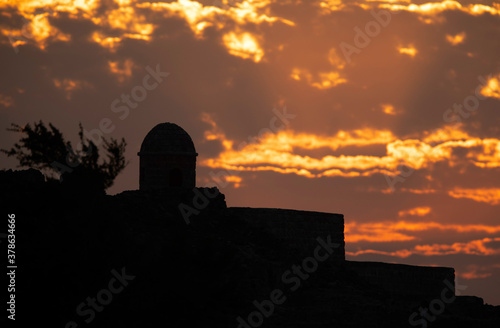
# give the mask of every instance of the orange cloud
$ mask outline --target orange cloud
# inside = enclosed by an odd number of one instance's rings
[[[202,113],[201,118],[203,122],[207,123],[211,126],[211,130],[205,131],[204,135],[205,139],[209,141],[214,140],[219,140],[222,144],[226,150],[232,148],[233,144],[233,142],[227,139],[226,136],[217,125],[210,115],[206,113]]]
[[[446,39],[450,44],[454,46],[459,44],[463,43],[466,37],[466,33],[465,32],[461,32],[461,33],[454,35],[446,35]]]
[[[259,45],[258,41],[253,35],[247,32],[241,33],[230,32],[223,36],[223,41],[230,54],[240,57],[244,59],[251,59],[256,62],[260,61],[264,55],[264,52]]]
[[[480,279],[488,277],[492,275],[492,274],[491,270],[495,267],[493,266],[487,266],[469,265],[466,272],[457,272],[457,275],[465,279]]]
[[[493,77],[488,80],[487,83],[480,91],[481,94],[487,97],[490,97],[500,99],[500,75]]]
[[[84,87],[90,87],[90,86],[87,82],[83,81],[74,80],[65,78],[66,79],[60,79],[54,78],[56,79],[53,79],[54,86],[61,90],[65,91],[67,100],[71,100],[73,92],[77,90],[81,89]]]
[[[29,13],[33,13],[39,9],[67,12],[73,14],[80,14],[87,15],[92,12],[97,8],[99,4],[99,0],[87,0],[83,1],[63,0],[14,0],[12,1],[8,1],[8,3],[0,3],[0,7],[5,7],[9,6],[17,8],[21,12]]]
[[[451,165],[455,165],[457,161],[467,161],[479,167],[500,167],[500,139],[481,139],[472,137],[462,131],[447,127],[435,131],[424,133],[422,140],[416,139],[397,139],[390,131],[384,130],[364,129],[349,131],[339,131],[335,136],[326,136],[304,133],[297,133],[292,130],[287,130],[261,135],[255,143],[241,145],[236,149],[228,147],[216,158],[212,158],[201,161],[201,165],[213,168],[220,168],[236,171],[262,171],[267,170],[287,174],[292,173],[311,178],[317,178],[326,176],[357,177],[379,174],[393,175],[402,164],[414,169],[428,168],[431,164],[446,160]],[[312,150],[322,148],[329,148],[333,151],[345,146],[362,147],[377,144],[386,144],[386,156],[363,155],[361,149],[358,155],[329,155],[316,158],[309,156],[300,155],[297,150],[303,149]],[[469,150],[465,158],[457,158],[452,155],[455,148],[464,148]],[[223,139],[225,144],[232,145],[234,141]]]
[[[49,0],[45,1],[33,0],[29,1],[13,1],[8,4],[0,3],[0,8],[13,7],[27,22],[20,30],[2,30],[2,33],[13,39],[12,44],[16,46],[32,42],[41,49],[44,49],[49,42],[70,40],[70,36],[63,33],[50,24],[49,17],[58,17],[62,13],[68,13],[70,18],[81,19],[86,19],[93,22],[97,27],[111,28],[116,35],[107,37],[100,31],[95,32],[91,39],[96,42],[112,50],[116,47],[123,38],[131,38],[145,40],[149,40],[154,28],[152,24],[146,22],[146,18],[136,10],[138,6],[131,0],[116,0],[119,6],[103,12],[97,10],[100,4],[98,0],[79,1],[59,0]]]
[[[121,62],[117,61],[108,61],[108,65],[110,72],[116,76],[119,82],[123,82],[124,81],[132,75],[132,69],[134,66],[133,60],[127,59]]]
[[[281,22],[293,26],[293,22],[280,17],[272,17],[258,12],[271,5],[271,1],[267,0],[254,1],[250,0],[245,0],[240,2],[234,3],[234,6],[216,6],[215,0],[212,5],[204,5],[197,1],[182,0],[168,3],[162,2],[147,2],[137,5],[137,7],[144,8],[149,8],[155,11],[163,11],[169,16],[179,16],[185,19],[196,36],[201,38],[205,29],[211,26],[221,29],[226,25],[221,20],[228,19],[233,21],[240,25],[244,25],[248,23],[260,24],[265,22],[268,23]]]
[[[344,1],[342,0],[324,0],[319,3],[320,8],[322,8],[322,13],[325,14],[329,14],[334,11],[338,11],[344,8],[345,6]]]
[[[220,167],[232,170],[243,170],[254,171],[263,166],[268,168],[275,167],[275,171],[282,171],[287,169],[291,173],[300,172],[304,175],[312,177],[326,175],[332,176],[336,173],[335,169],[347,169],[376,170],[378,166],[391,166],[392,159],[361,155],[355,156],[326,156],[322,158],[315,158],[293,154],[293,147],[298,147],[308,149],[323,147],[335,147],[342,143],[342,139],[326,138],[309,134],[296,134],[291,131],[282,131],[276,134],[266,134],[256,143],[247,145],[239,150],[228,149],[219,155],[219,158],[207,160],[201,164],[211,167]],[[375,144],[375,140],[367,139],[360,141],[365,144]],[[311,170],[323,170],[323,174],[313,174]],[[350,135],[351,133],[340,131],[341,135]],[[351,144],[357,141],[349,140],[344,144]],[[350,173],[360,175],[359,171]],[[369,134],[378,134],[377,130]],[[333,139],[333,141],[329,146],[328,141]],[[378,133],[384,135],[384,132]],[[392,163],[395,167],[396,163]]]
[[[415,4],[402,5],[396,4],[382,4],[381,7],[387,8],[395,11],[397,10],[414,12],[424,14],[434,14],[442,12],[446,10],[457,10],[462,8],[461,4],[455,1],[450,1],[446,0],[441,2],[431,2],[419,5]]]
[[[491,6],[480,4],[469,5],[468,9],[472,14],[476,15],[480,15],[486,13],[488,13],[492,15],[500,15],[500,4],[498,3],[493,3],[492,6]]]
[[[0,94],[0,105],[7,108],[12,106],[14,103],[14,99],[11,97],[6,95]]]
[[[399,210],[398,215],[399,217],[410,216],[424,216],[430,213],[431,212],[431,208],[426,206],[427,207],[418,207],[406,210],[400,211]]]
[[[311,86],[321,90],[325,89],[329,89],[343,83],[347,82],[346,78],[341,77],[339,72],[334,71],[328,72],[318,72],[316,79],[308,70],[304,69],[294,68],[292,71],[291,77],[295,80],[299,81],[304,80]]]
[[[338,54],[336,48],[332,48],[329,50],[328,57],[328,61],[329,61],[331,65],[340,70],[344,68],[346,64],[345,60]]]
[[[471,138],[467,133],[459,129],[454,129],[449,126],[445,126],[444,128],[439,129],[428,132],[424,132],[424,136],[423,141],[429,144],[442,143],[446,142],[450,140],[467,140]]]
[[[493,249],[486,246],[486,244],[495,241],[500,241],[500,238],[485,238],[480,240],[475,240],[465,243],[455,243],[451,245],[442,244],[422,245],[418,245],[414,248],[417,253],[425,255],[439,255],[458,254],[487,255],[495,255],[500,254],[500,249]]]
[[[238,176],[231,175],[229,176],[225,176],[224,178],[226,182],[233,183],[234,188],[239,188],[241,186],[242,178]]]
[[[112,37],[106,36],[99,32],[94,32],[91,37],[91,40],[101,45],[102,47],[107,48],[112,52],[115,52],[117,48],[122,40],[122,38],[120,37]]]
[[[394,230],[396,229],[388,229],[387,225],[383,223],[358,223],[354,221],[351,221],[347,223],[346,222],[344,231],[345,235],[346,243],[356,243],[360,241],[377,242],[386,242],[403,241],[414,240],[416,237]]]
[[[477,202],[482,202],[487,203],[491,205],[498,205],[500,202],[500,188],[487,188],[469,189],[456,187],[452,190],[448,192],[449,196],[456,198],[465,198],[473,200]]]
[[[401,188],[400,191],[403,192],[407,192],[415,194],[428,194],[435,193],[438,191],[434,189],[419,189],[405,188]],[[391,191],[390,187],[389,190],[390,191]]]
[[[355,221],[345,223],[345,234],[346,242],[351,243],[356,243],[360,241],[377,242],[388,242],[413,240],[417,238],[409,233],[413,232],[417,232],[433,230],[449,231],[453,231],[457,233],[463,233],[478,232],[490,234],[495,234],[500,232],[500,226],[476,225],[443,224],[436,222],[415,222],[401,221],[395,222],[389,221],[365,223],[358,223]]]
[[[407,11],[416,13],[424,15],[436,15],[448,10],[459,10],[463,12],[467,13],[471,15],[480,15],[487,13],[494,15],[500,15],[500,4],[494,3],[490,6],[479,4],[472,4],[465,6],[460,3],[456,1],[445,0],[441,2],[433,2],[425,3],[420,5],[414,4],[403,5],[399,4],[380,4],[380,7],[388,9],[394,11]]]
[[[106,15],[102,17],[95,17],[92,19],[95,24],[102,26],[108,26],[114,29],[121,30],[124,34],[125,37],[133,38],[135,39],[150,40],[150,36],[154,30],[154,26],[146,21],[145,17],[137,12],[135,6],[132,6],[129,1],[122,1],[121,6],[106,13]]]
[[[398,49],[399,53],[408,55],[412,57],[415,57],[417,53],[418,52],[416,48],[411,45],[407,46],[409,47],[398,47]]]
[[[37,13],[39,14],[24,12],[26,13],[21,13],[25,19],[25,22],[20,29],[12,29],[8,28],[0,29],[3,35],[9,38],[11,44],[15,47],[30,43],[43,50],[44,50],[49,42],[64,41],[70,41],[70,36],[61,32],[60,30],[50,24],[48,18],[50,14],[48,13]]]
[[[406,249],[394,251],[383,251],[370,249],[353,252],[346,252],[347,255],[356,256],[364,254],[376,254],[400,257],[401,258],[405,258],[412,255],[435,256],[440,256],[454,254],[464,254],[485,256],[496,255],[500,254],[500,249],[489,248],[486,244],[495,241],[500,241],[500,238],[483,238],[485,239],[475,240],[463,243],[444,244],[418,245],[411,249]]]
[[[392,115],[396,115],[397,113],[393,105],[389,104],[382,104],[381,106],[382,110],[385,114]]]
[[[13,47],[29,43],[31,43],[43,50],[49,42],[61,41],[66,42],[70,40],[70,36],[61,32],[60,30],[50,24],[49,17],[58,17],[61,12],[69,13],[71,17],[82,17],[88,19],[92,18],[99,3],[97,0],[80,1],[60,0],[23,0],[15,1],[0,2],[0,9],[5,9],[9,8],[17,11],[17,13],[23,17],[25,22],[20,29],[2,29],[1,32],[12,40]]]

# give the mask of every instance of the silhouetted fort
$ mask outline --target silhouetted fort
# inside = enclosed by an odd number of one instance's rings
[[[252,226],[260,228],[281,242],[288,248],[300,256],[307,256],[317,243],[317,238],[328,236],[340,246],[329,258],[330,262],[340,261],[361,277],[368,279],[373,284],[392,294],[423,297],[436,296],[446,287],[444,280],[454,285],[454,269],[442,267],[424,267],[376,262],[361,262],[345,261],[344,219],[342,214],[322,213],[318,212],[268,208],[227,208],[226,210],[231,216],[240,218]],[[143,142],[139,153],[140,159],[140,190],[147,191],[155,190],[165,192],[169,194],[190,192],[195,187],[196,153],[194,144],[188,133],[178,125],[171,123],[162,123],[155,126],[146,136]]]
[[[196,149],[190,136],[180,127],[171,123],[162,123],[153,128],[146,136],[140,148],[140,188],[108,196],[84,175],[71,174],[61,181],[47,178],[38,170],[0,171],[0,199],[7,212],[16,214],[16,253],[22,261],[15,293],[21,308],[15,322],[53,327],[118,327],[127,328],[164,326],[177,328],[196,327],[232,328],[267,327],[277,328],[390,327],[478,327],[499,328],[500,306],[491,306],[474,296],[455,295],[454,268],[414,266],[376,262],[345,261],[344,215],[283,209],[227,207],[224,195],[216,188],[196,188]],[[114,278],[119,272],[133,278],[119,288]],[[280,290],[287,301],[269,303]],[[6,236],[0,229],[0,243],[3,247]],[[297,265],[303,268],[301,279],[295,269]],[[112,299],[105,295],[109,288],[113,291]],[[100,304],[92,309],[91,300]],[[321,249],[323,260],[316,256]],[[313,254],[319,265],[314,267]]]

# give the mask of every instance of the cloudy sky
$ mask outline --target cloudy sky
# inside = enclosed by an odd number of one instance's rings
[[[191,134],[198,152],[197,185],[202,186],[218,184],[229,206],[275,207],[341,213],[345,215],[346,255],[349,260],[366,260],[455,267],[459,284],[467,286],[466,294],[481,296],[490,304],[500,304],[500,2],[467,0],[435,2],[403,0],[216,0],[147,2],[129,0],[27,1],[0,1],[0,148],[10,147],[20,136],[5,130],[12,122],[22,124],[42,120],[60,128],[66,137],[76,141],[79,121],[93,138],[126,138],[128,145],[126,156],[130,163],[108,192],[112,194],[138,187],[138,151],[145,134],[159,122],[175,122]],[[2,155],[1,168],[16,168],[17,161]]]

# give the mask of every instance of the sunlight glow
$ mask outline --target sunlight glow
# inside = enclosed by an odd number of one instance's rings
[[[124,81],[132,75],[132,69],[134,66],[133,60],[127,59],[121,62],[117,61],[108,61],[109,69],[110,72],[116,75],[119,82],[123,82]]]
[[[430,213],[431,212],[431,208],[427,206],[423,207],[418,207],[407,210],[399,211],[398,214],[399,217],[410,216],[424,216]]]
[[[451,45],[455,46],[459,44],[463,43],[466,37],[466,33],[465,32],[461,32],[461,33],[454,35],[446,35],[446,39]]]
[[[318,72],[316,79],[308,70],[304,69],[294,68],[290,76],[293,79],[297,81],[306,81],[310,86],[321,90],[328,89],[332,88],[340,84],[346,83],[347,81],[345,78],[341,77],[339,72],[334,71],[330,72]]]
[[[264,51],[260,47],[255,37],[248,33],[242,33],[238,34],[234,32],[227,33],[223,37],[223,41],[225,45],[228,49],[230,54],[246,59],[251,59],[256,62],[260,61],[264,55]]]
[[[95,42],[99,44],[103,47],[108,48],[111,52],[115,52],[118,46],[122,40],[122,38],[118,37],[107,37],[102,34],[98,32],[94,32],[91,37],[91,39]]]
[[[55,87],[64,91],[65,91],[67,100],[71,100],[73,92],[77,90],[81,89],[84,87],[91,87],[88,83],[84,81],[80,81],[66,78],[64,79],[58,79],[56,78],[52,80]]]
[[[482,88],[480,92],[483,96],[490,97],[500,99],[500,75],[498,75],[498,76],[490,78],[487,83],[487,85]]]
[[[382,104],[381,106],[384,113],[388,115],[396,115],[397,113],[393,105],[389,104]]]
[[[411,45],[407,47],[398,47],[398,49],[399,53],[408,55],[414,58],[417,53],[418,52],[416,48],[415,48]]]

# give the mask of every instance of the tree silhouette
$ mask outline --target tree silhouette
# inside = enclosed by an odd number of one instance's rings
[[[10,150],[0,149],[4,153],[9,157],[14,156],[19,162],[19,167],[30,167],[39,169],[48,175],[48,179],[55,179],[56,175],[61,175],[62,180],[69,181],[73,183],[91,183],[96,187],[103,190],[109,188],[113,183],[115,178],[127,165],[124,155],[126,143],[123,137],[119,142],[115,139],[106,140],[103,136],[100,140],[107,157],[101,161],[98,146],[85,136],[83,126],[79,123],[79,142],[76,148],[70,142],[65,140],[61,132],[53,125],[49,123],[48,127],[41,121],[34,123],[33,128],[29,123],[23,126],[12,123],[8,131],[25,134]]]

